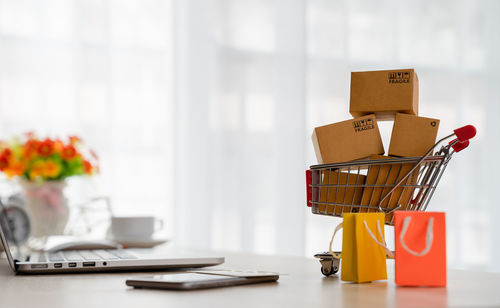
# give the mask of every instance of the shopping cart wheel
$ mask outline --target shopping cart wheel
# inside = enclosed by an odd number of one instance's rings
[[[321,267],[321,273],[326,276],[329,276],[338,272],[340,260],[339,259],[334,257],[330,254],[327,252],[323,252],[315,255],[316,258],[320,259]]]

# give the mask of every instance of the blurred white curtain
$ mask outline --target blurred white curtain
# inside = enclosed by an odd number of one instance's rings
[[[69,134],[79,134],[100,156],[101,176],[90,181],[75,179],[68,189],[73,200],[104,193],[111,195],[116,214],[149,214],[168,215],[167,204],[171,204],[173,131],[172,94],[172,21],[171,2],[160,0],[132,1],[96,0],[0,0],[0,135],[2,139],[31,130],[40,135],[65,137]]]
[[[176,1],[176,84],[178,111],[176,118],[178,122],[176,168],[176,200],[174,204],[176,215],[176,239],[187,244],[225,249],[240,249],[260,252],[302,255],[304,251],[305,221],[303,172],[306,165],[306,115],[305,92],[306,85],[305,62],[305,2],[300,0],[286,1],[194,1]]]
[[[500,219],[500,213],[495,204],[498,166],[494,161],[494,151],[499,149],[496,121],[500,95],[498,88],[499,50],[499,4],[495,1],[344,1],[316,0],[272,1],[224,0],[215,1],[176,1],[176,77],[179,128],[177,132],[179,144],[176,158],[179,190],[176,205],[177,238],[186,243],[225,249],[241,249],[267,253],[309,255],[326,248],[333,228],[339,219],[311,215],[305,207],[304,169],[315,162],[310,136],[313,127],[348,119],[350,71],[414,67],[420,76],[420,115],[441,118],[440,137],[449,134],[453,129],[469,123],[476,125],[479,133],[467,151],[459,153],[450,164],[428,209],[447,211],[449,265],[455,267],[500,270],[494,261],[500,253],[496,220]],[[382,129],[387,148],[392,126],[383,122]]]
[[[152,213],[166,218],[169,234],[178,244],[206,248],[308,256],[327,247],[329,237],[338,219],[312,215],[305,206],[304,170],[315,161],[310,137],[313,127],[350,118],[348,111],[350,71],[414,67],[419,75],[421,115],[441,118],[440,136],[444,136],[457,127],[472,122],[480,131],[468,150],[455,155],[428,209],[447,211],[449,266],[499,271],[500,243],[496,236],[499,232],[500,209],[496,205],[499,167],[494,158],[500,147],[496,116],[500,111],[500,59],[500,4],[493,0],[426,1],[312,0],[130,0],[18,1],[0,0],[0,127],[2,136],[30,129],[53,134],[80,133],[102,156],[102,189],[109,192],[119,213]],[[390,136],[391,124],[383,123],[382,132]]]

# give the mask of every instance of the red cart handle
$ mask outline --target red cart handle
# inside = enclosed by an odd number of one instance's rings
[[[466,148],[469,146],[469,140],[463,141],[465,142],[461,142],[457,139],[455,139],[449,142],[450,145],[453,149],[457,153]]]
[[[434,149],[442,142],[454,136],[458,137],[450,142],[448,146],[451,146],[456,153],[468,147],[469,143],[469,139],[472,139],[476,134],[476,128],[472,125],[467,125],[460,128],[454,130],[454,133],[447,136],[441,139],[428,150],[415,164],[410,171],[407,172],[393,187],[390,191],[386,193],[384,197],[379,200],[379,212],[384,212],[380,206],[385,199],[392,194],[395,189],[404,182],[409,175],[430,155],[432,155]],[[443,149],[437,153],[442,154]],[[444,148],[445,150],[450,149],[448,148]]]
[[[457,138],[460,142],[464,142],[468,140],[473,138],[476,134],[476,128],[472,125],[467,125],[465,126],[454,130],[454,132]]]

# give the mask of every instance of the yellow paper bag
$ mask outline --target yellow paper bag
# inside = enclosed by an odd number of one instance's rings
[[[385,220],[384,213],[345,213],[343,216],[343,234],[341,264],[341,280],[360,283],[387,279],[386,260],[386,248],[384,236],[384,222]]]

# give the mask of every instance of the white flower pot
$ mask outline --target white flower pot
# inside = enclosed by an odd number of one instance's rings
[[[51,235],[63,235],[69,218],[69,212],[68,201],[64,194],[64,190],[66,186],[66,182],[62,181],[49,181],[42,183],[36,183],[24,181],[21,184],[26,201],[27,209],[31,221],[32,231],[32,236],[36,238],[44,238]]]

